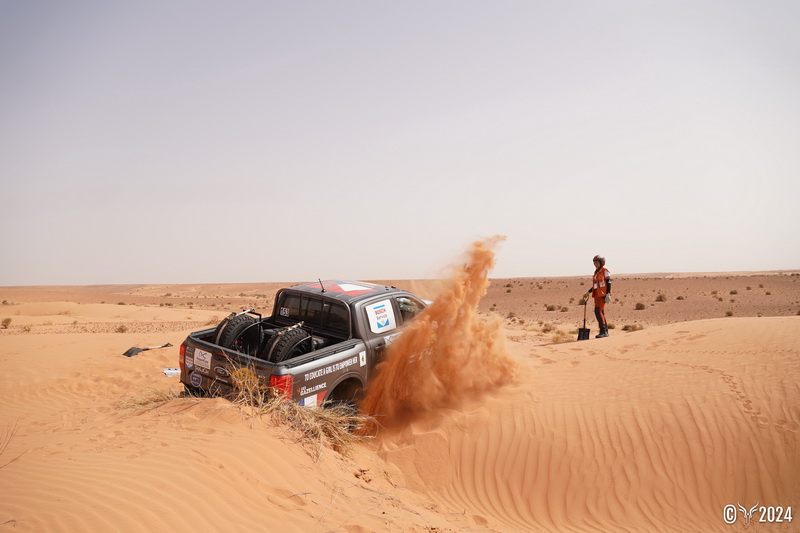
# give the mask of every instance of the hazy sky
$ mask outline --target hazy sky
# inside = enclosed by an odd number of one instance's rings
[[[435,277],[475,240],[497,234],[509,237],[499,248],[493,277],[591,274],[593,254],[604,253],[616,273],[800,269],[800,4],[796,1],[609,1],[241,2],[163,1],[109,2],[0,0],[0,285],[292,281],[322,278],[381,279]]]

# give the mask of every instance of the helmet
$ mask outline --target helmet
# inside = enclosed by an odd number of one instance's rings
[[[603,266],[605,265],[606,260],[603,256],[599,255],[595,255],[593,259],[593,262],[597,261],[598,262]]]

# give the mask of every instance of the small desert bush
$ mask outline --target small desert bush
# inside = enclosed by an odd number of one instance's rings
[[[547,305],[546,307],[546,311],[550,311],[549,312],[557,310],[555,305]]]
[[[556,330],[554,334],[552,335],[551,340],[554,343],[560,343],[567,342],[575,340],[569,333],[561,330]]]
[[[736,290],[731,290],[730,293],[730,295],[737,295],[738,293],[738,291]]]
[[[684,296],[679,296],[675,299],[682,301],[685,300]]]
[[[0,323],[0,327],[2,327],[2,329],[8,329],[9,325],[11,324],[12,320],[11,318],[6,318],[2,320],[2,323]]]
[[[542,325],[542,333],[550,333],[550,332],[555,330],[556,329],[554,325],[550,323],[547,323]]]
[[[630,332],[633,331],[638,331],[643,329],[643,326],[640,324],[635,324],[629,325],[631,324],[625,324],[627,325],[623,326],[622,331]]]
[[[646,309],[646,307],[644,303],[643,303],[640,302],[635,305],[635,310],[642,310]]]
[[[663,293],[659,293],[657,296],[655,301],[658,302],[666,302],[667,299],[665,294]]]
[[[126,326],[123,324],[117,327],[115,331],[117,332],[115,333],[126,333],[128,330],[127,326]]]
[[[608,328],[613,330],[614,329],[616,328],[615,324],[611,323],[607,324]]]
[[[219,317],[215,315],[216,316],[212,316],[204,325],[215,325],[219,323],[220,321]]]
[[[274,388],[266,386],[257,380],[237,380],[237,386],[229,397],[232,403],[253,416],[268,416],[273,423],[289,427],[296,442],[304,446],[311,456],[318,461],[325,447],[329,447],[345,456],[354,443],[365,438],[377,428],[375,420],[346,406],[327,406],[323,408],[310,408],[301,406],[278,395]]]
[[[729,311],[731,310],[727,311],[726,311],[725,315],[728,317],[733,316],[733,311]]]

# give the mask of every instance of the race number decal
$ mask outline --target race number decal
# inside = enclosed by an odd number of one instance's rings
[[[368,305],[366,309],[370,325],[370,328],[373,333],[384,333],[395,329],[397,325],[392,305],[391,300],[387,299],[379,302]]]

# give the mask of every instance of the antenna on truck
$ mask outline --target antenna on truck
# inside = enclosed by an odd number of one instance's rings
[[[323,284],[320,278],[318,278],[319,284],[320,282],[321,289],[324,294],[325,290],[325,289]]]

